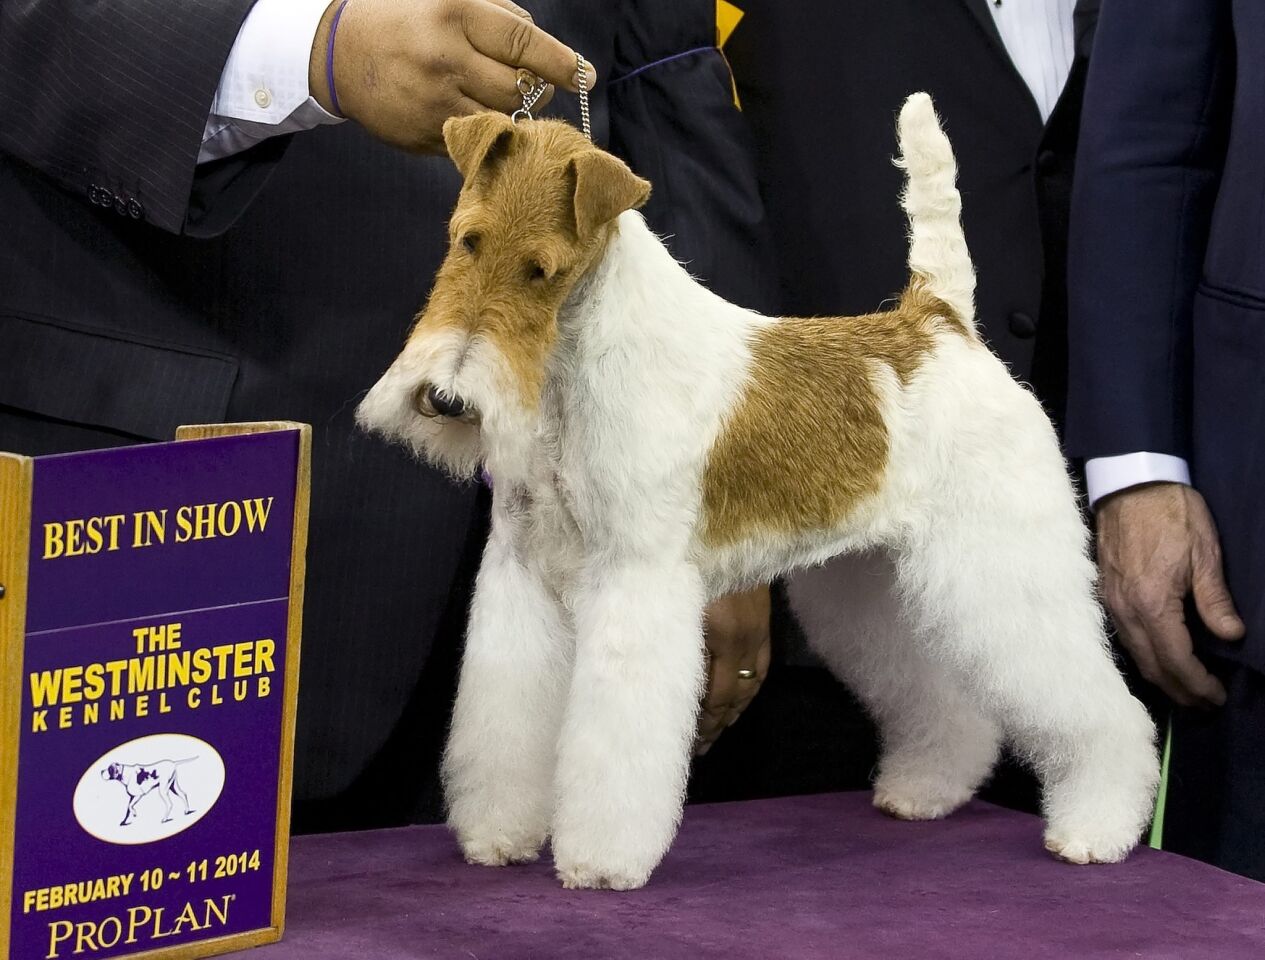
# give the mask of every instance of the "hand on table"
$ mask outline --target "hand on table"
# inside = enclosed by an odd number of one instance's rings
[[[358,122],[377,138],[404,149],[422,152],[442,152],[442,125],[449,117],[487,110],[511,112],[522,105],[517,85],[520,67],[554,85],[577,91],[575,52],[534,24],[529,14],[510,0],[352,0],[344,9],[337,28],[333,59],[335,86],[342,115]],[[325,13],[314,42],[309,73],[310,92],[325,109],[333,113],[326,70],[329,31],[342,0],[335,0]],[[552,96],[552,86],[536,105],[542,108]],[[596,77],[590,67],[589,89]]]
[[[1226,690],[1195,656],[1184,613],[1184,598],[1192,593],[1199,616],[1213,634],[1225,642],[1241,639],[1245,628],[1235,609],[1224,578],[1218,534],[1208,508],[1198,492],[1182,484],[1165,483],[1125,490],[1104,499],[1097,508],[1098,554],[1104,598],[1117,627],[1120,640],[1136,662],[1144,678],[1160,687],[1176,704],[1208,706],[1224,704]]]
[[[756,695],[768,672],[771,652],[770,627],[770,592],[766,585],[724,597],[710,603],[705,614],[705,639],[708,657],[707,687],[700,715],[695,754],[704,755],[728,726],[734,723]]]

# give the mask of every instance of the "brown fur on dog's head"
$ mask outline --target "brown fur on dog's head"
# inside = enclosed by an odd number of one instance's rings
[[[538,411],[550,353],[558,338],[558,313],[578,282],[602,255],[620,213],[643,205],[651,188],[622,162],[590,143],[579,131],[562,121],[532,120],[516,124],[500,113],[482,113],[449,120],[444,127],[445,144],[465,181],[450,222],[450,248],[403,353],[360,407],[363,424],[401,440],[462,476],[487,457],[487,434],[521,429]]]
[[[442,327],[461,327],[471,335],[484,337],[500,351],[513,374],[524,406],[533,407],[538,400],[545,360],[556,336],[556,314],[577,281],[595,260],[609,237],[609,226],[620,213],[644,204],[651,186],[633,174],[621,161],[595,147],[570,125],[559,121],[532,120],[518,125],[498,112],[449,119],[444,128],[445,143],[465,182],[450,222],[450,249],[413,336]]]

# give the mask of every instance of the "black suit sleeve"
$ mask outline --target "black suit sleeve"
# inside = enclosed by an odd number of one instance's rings
[[[203,175],[196,166],[202,136],[222,70],[252,0],[2,0],[0,5],[0,150],[38,169],[89,203],[115,207],[121,215],[145,220],[172,232],[187,231],[195,180]],[[243,178],[221,166],[210,171],[212,190],[243,186]],[[237,163],[249,167],[252,159],[242,158]]]
[[[1103,5],[1089,69],[1072,201],[1069,261],[1069,375],[1068,448],[1074,456],[1101,457],[1143,451],[1190,457],[1192,302],[1200,276],[1226,148],[1232,102],[1234,58],[1230,0],[1114,0]]]

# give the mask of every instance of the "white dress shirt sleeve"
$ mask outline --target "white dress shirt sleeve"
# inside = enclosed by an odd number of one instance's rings
[[[202,163],[239,153],[268,138],[343,120],[324,110],[309,93],[309,67],[312,48],[319,24],[331,0],[258,0],[243,23],[225,66],[204,132],[198,163]]]
[[[1184,459],[1171,455],[1146,452],[1139,452],[1124,455],[1087,459],[1085,467],[1086,471],[1087,493],[1091,507],[1108,495],[1139,485],[1158,482],[1170,482],[1191,485],[1191,478],[1188,464]]]

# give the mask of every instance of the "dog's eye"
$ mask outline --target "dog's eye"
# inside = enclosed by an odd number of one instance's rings
[[[544,267],[536,261],[529,261],[526,270],[528,280],[540,282],[548,278]]]
[[[477,252],[480,239],[479,235],[475,233],[468,233],[462,237],[461,244],[468,253],[473,254]]]

